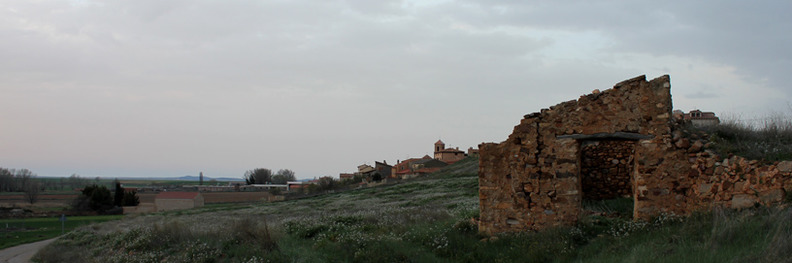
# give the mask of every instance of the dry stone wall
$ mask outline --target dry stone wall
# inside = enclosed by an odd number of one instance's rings
[[[575,224],[581,215],[581,203],[583,199],[605,199],[617,196],[631,196],[635,199],[634,219],[644,219],[663,213],[686,214],[692,211],[716,205],[739,208],[759,204],[770,204],[782,201],[786,191],[792,190],[789,178],[792,164],[786,162],[763,167],[756,162],[734,157],[722,161],[707,151],[704,142],[683,138],[671,116],[672,106],[669,75],[647,81],[644,75],[617,84],[611,89],[586,95],[525,116],[506,141],[499,143],[485,143],[480,145],[479,193],[480,201],[479,231],[487,234],[529,230],[538,230],[554,226]]]
[[[686,189],[686,197],[689,201],[685,207],[686,212],[709,208],[714,206],[732,208],[745,208],[760,205],[768,206],[783,202],[786,197],[786,193],[792,191],[792,161],[777,162],[769,165],[765,165],[756,160],[749,160],[739,156],[733,156],[723,159],[707,150],[699,150],[692,146],[689,151],[687,160],[691,168],[686,176],[681,176],[679,181],[687,181],[691,188]],[[705,144],[698,140],[696,144]]]
[[[635,142],[630,140],[593,140],[581,142],[581,167],[580,171],[583,199],[594,200],[604,200],[632,196],[632,184],[631,179]]]

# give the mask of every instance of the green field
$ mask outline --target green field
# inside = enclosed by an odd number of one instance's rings
[[[59,217],[51,217],[49,218],[4,219],[0,219],[0,249],[27,243],[53,238],[62,234],[62,225]],[[66,217],[66,221],[63,224],[65,232],[71,231],[77,227],[95,223],[121,219],[124,216],[118,215],[112,215],[108,216],[82,216]]]

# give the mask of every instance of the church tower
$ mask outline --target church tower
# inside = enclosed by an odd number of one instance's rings
[[[440,159],[440,152],[445,149],[445,143],[440,140],[438,140],[434,145],[434,151],[435,159]]]

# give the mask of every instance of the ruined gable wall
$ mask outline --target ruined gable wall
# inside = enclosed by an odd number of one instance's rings
[[[669,76],[664,76],[648,82],[642,76],[617,84],[613,89],[584,96],[576,101],[565,102],[533,114],[526,115],[507,140],[499,144],[487,143],[480,145],[479,195],[480,199],[480,213],[479,230],[486,234],[542,229],[553,226],[574,224],[580,217],[583,194],[581,187],[581,145],[603,139],[594,135],[605,135],[604,140],[619,132],[630,133],[634,151],[630,184],[635,202],[634,219],[647,219],[662,213],[684,215],[694,211],[716,206],[743,208],[758,204],[769,205],[783,202],[787,192],[792,191],[792,162],[788,161],[766,166],[737,156],[723,160],[704,149],[704,142],[698,141],[692,144],[682,137],[671,118],[671,101]]]
[[[559,136],[578,134],[587,135],[626,132],[651,136],[654,144],[661,144],[664,138],[670,138],[671,97],[669,76],[664,76],[647,82],[644,75],[618,84],[612,89],[584,96],[576,101],[568,101],[525,117],[505,142],[498,144],[489,143],[480,145],[480,232],[493,233],[537,229],[577,222],[580,215],[581,192],[579,174],[579,142],[572,138],[559,138]]]

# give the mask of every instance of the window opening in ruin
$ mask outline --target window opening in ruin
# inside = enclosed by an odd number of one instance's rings
[[[603,140],[589,140],[581,142],[580,166],[581,188],[583,196],[583,200],[605,200],[632,196],[632,177],[634,157],[635,141],[630,140],[608,139]]]

